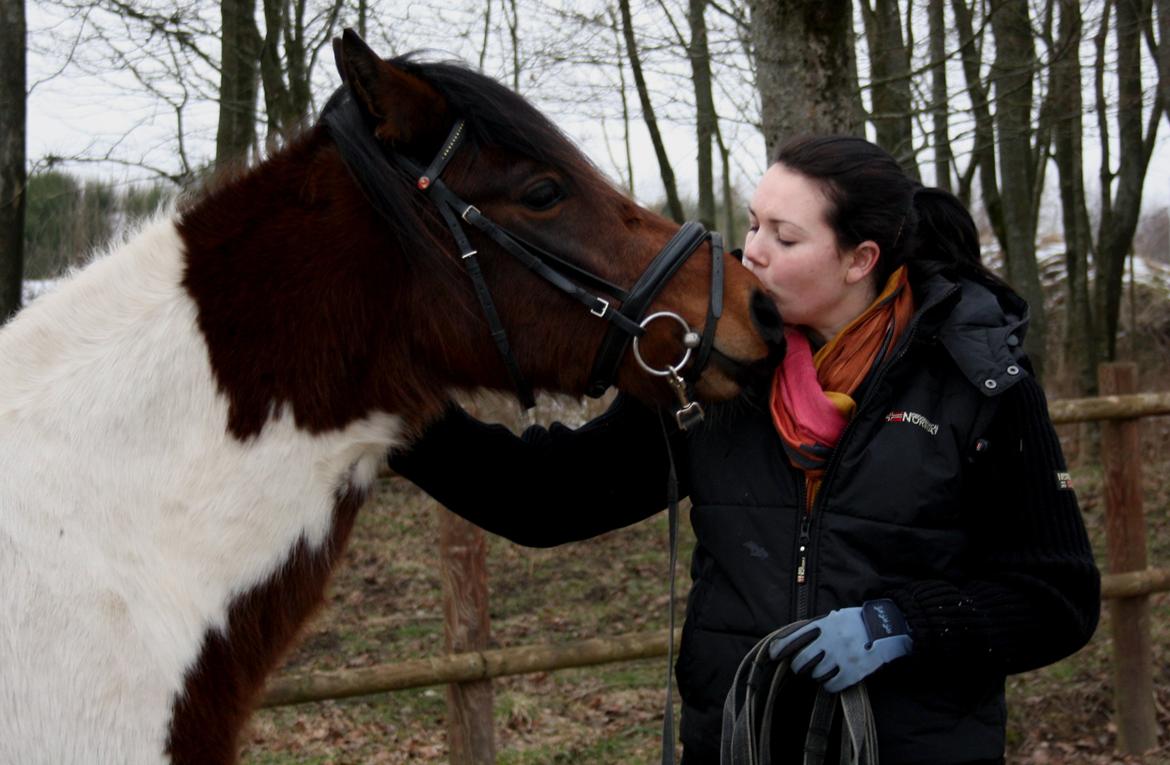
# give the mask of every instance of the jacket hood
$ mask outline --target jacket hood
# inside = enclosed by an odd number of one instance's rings
[[[975,387],[988,396],[997,396],[1010,388],[1031,370],[1023,350],[1023,342],[1029,319],[1029,310],[1026,302],[1008,287],[976,281],[965,277],[952,278],[939,273],[926,279],[919,289],[921,325],[943,345],[961,371]]]

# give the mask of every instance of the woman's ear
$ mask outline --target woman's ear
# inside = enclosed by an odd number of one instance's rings
[[[880,257],[880,248],[873,240],[867,240],[862,242],[846,254],[847,259],[846,282],[852,284],[865,280],[874,270]],[[879,289],[883,285],[878,285]]]
[[[379,139],[398,144],[408,144],[420,136],[439,132],[447,121],[447,106],[443,97],[428,83],[380,58],[366,44],[352,29],[345,29],[340,40],[334,40],[335,59],[342,78],[364,110],[372,117],[376,125],[375,133]]]

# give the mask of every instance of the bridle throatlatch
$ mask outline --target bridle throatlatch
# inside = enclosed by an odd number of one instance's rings
[[[702,407],[693,399],[692,388],[708,361],[713,345],[716,324],[722,313],[723,251],[721,235],[708,231],[699,222],[687,222],[662,249],[628,292],[592,273],[507,231],[450,190],[441,179],[442,172],[463,142],[467,133],[465,120],[458,118],[437,154],[425,169],[401,154],[386,152],[371,134],[357,138],[341,129],[343,118],[363,120],[361,110],[346,85],[337,90],[322,111],[321,120],[334,139],[343,160],[369,200],[381,213],[381,194],[371,186],[371,174],[358,171],[361,163],[378,162],[385,164],[383,176],[393,175],[389,162],[415,180],[415,187],[433,202],[456,243],[498,349],[524,409],[531,409],[535,403],[532,387],[524,377],[513,354],[477,257],[464,229],[464,223],[479,230],[541,278],[584,305],[590,313],[610,323],[595,358],[586,392],[593,397],[601,396],[614,382],[622,357],[632,341],[636,360],[647,373],[667,378],[680,404],[674,416],[680,428],[687,429],[703,419]],[[707,317],[701,334],[694,331],[680,315],[669,311],[645,315],[651,303],[687,259],[706,241],[711,243],[712,274]],[[671,318],[684,328],[684,353],[676,364],[657,370],[643,360],[638,344],[652,321]]]

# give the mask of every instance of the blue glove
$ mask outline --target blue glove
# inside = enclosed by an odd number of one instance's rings
[[[862,606],[835,610],[824,616],[813,620],[791,634],[774,640],[769,647],[769,654],[775,661],[792,657],[791,666],[794,673],[811,672],[811,677],[821,683],[828,692],[837,693],[857,683],[885,664],[910,653],[913,645],[904,616],[891,599],[866,601]]]

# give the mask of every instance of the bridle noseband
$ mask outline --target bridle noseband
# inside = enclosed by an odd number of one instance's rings
[[[633,340],[637,362],[650,374],[667,377],[681,405],[674,415],[683,430],[703,419],[702,407],[693,400],[691,389],[708,361],[713,345],[716,324],[722,313],[723,253],[721,236],[695,221],[686,222],[661,250],[628,292],[579,266],[526,241],[491,221],[474,206],[461,199],[441,179],[442,172],[464,141],[467,131],[464,119],[457,119],[442,147],[425,169],[401,154],[385,152],[371,134],[360,139],[370,144],[355,148],[352,135],[344,135],[341,128],[343,119],[365,120],[348,87],[343,85],[328,101],[319,118],[333,138],[346,165],[371,203],[378,207],[382,195],[368,186],[369,176],[356,170],[361,162],[391,162],[415,180],[415,187],[432,200],[456,243],[497,346],[523,406],[530,410],[535,404],[532,388],[524,377],[513,354],[477,257],[464,229],[465,224],[478,229],[539,277],[584,305],[589,313],[610,323],[595,358],[586,393],[597,398],[612,385],[625,352]],[[693,331],[682,317],[669,311],[645,316],[649,306],[687,259],[705,242],[710,240],[712,263],[708,311],[702,334]],[[659,371],[643,362],[637,343],[652,321],[668,317],[683,325],[685,353],[680,361]]]

